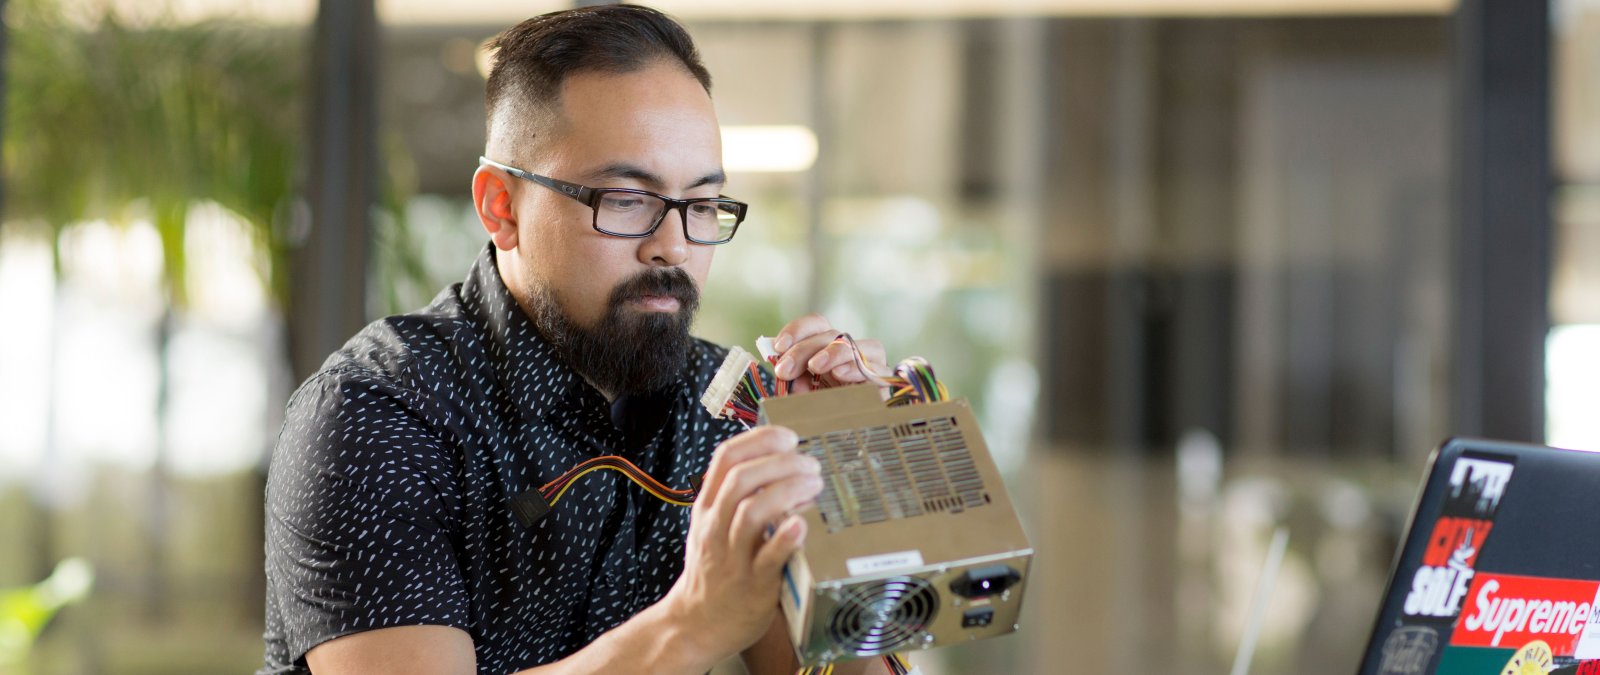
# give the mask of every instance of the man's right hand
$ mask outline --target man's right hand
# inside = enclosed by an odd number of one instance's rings
[[[806,533],[806,520],[793,512],[814,500],[822,487],[817,460],[795,452],[798,438],[790,428],[769,426],[746,431],[724,442],[715,452],[701,490],[692,508],[684,571],[662,602],[672,616],[695,628],[696,649],[713,654],[732,655],[757,641],[772,625],[781,588],[781,569],[790,556],[801,547]]]

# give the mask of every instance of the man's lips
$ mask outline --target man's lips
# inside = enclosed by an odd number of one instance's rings
[[[629,299],[629,304],[648,311],[675,312],[681,307],[681,303],[676,297],[665,295],[642,295]]]

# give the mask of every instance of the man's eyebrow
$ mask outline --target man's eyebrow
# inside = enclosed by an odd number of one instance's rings
[[[617,179],[627,179],[639,181],[654,191],[665,191],[666,181],[659,175],[635,165],[623,163],[614,163],[587,174],[592,180]],[[722,169],[701,176],[683,188],[689,190],[708,185],[720,186],[726,183],[726,174]]]

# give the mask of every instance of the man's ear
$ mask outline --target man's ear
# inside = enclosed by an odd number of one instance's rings
[[[509,177],[501,170],[488,166],[480,166],[474,174],[472,187],[475,209],[482,225],[498,249],[508,251],[515,249],[518,243],[519,225],[512,207]]]

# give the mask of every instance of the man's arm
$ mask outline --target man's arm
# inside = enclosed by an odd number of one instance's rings
[[[391,673],[474,673],[475,669],[473,642],[467,633],[456,628],[437,626],[407,626],[370,631],[340,638],[321,645],[308,654],[308,662],[314,673],[374,672]],[[689,656],[674,648],[686,626],[652,616],[653,606],[590,645],[599,661],[595,668],[617,672],[669,672],[692,666],[670,663],[675,658]],[[769,631],[743,652],[746,669],[754,675],[792,675],[800,669],[781,614],[775,618]],[[888,675],[889,671],[878,657],[837,664],[835,671],[839,675]],[[524,672],[531,673],[577,671],[579,666],[565,662]]]
[[[757,641],[773,625],[783,563],[802,545],[806,522],[792,512],[810,502],[822,488],[816,460],[794,452],[798,438],[788,428],[763,427],[734,436],[716,450],[700,494],[692,508],[684,572],[663,599],[564,660],[522,672],[529,674],[582,673],[702,673]],[[400,674],[472,673],[476,667],[471,636],[455,627],[422,626],[363,631],[324,642],[307,652],[307,663],[316,675],[380,672]]]
[[[306,654],[307,664],[315,675],[353,673],[381,673],[401,675],[468,675],[477,673],[473,640],[464,630],[442,626],[407,626],[367,631],[345,636],[323,643]],[[681,647],[691,639],[684,633],[691,628],[669,617],[663,603],[657,603],[602,636],[578,653],[559,662],[521,672],[526,674],[561,673],[705,673],[718,661]]]

